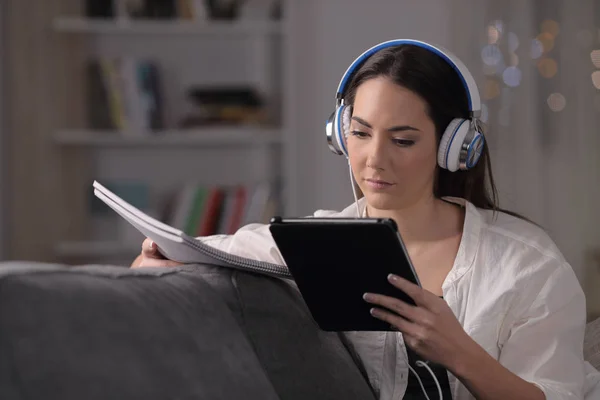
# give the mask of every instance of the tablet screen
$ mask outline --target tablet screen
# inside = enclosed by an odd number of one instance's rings
[[[321,329],[328,331],[388,331],[393,329],[389,324],[374,317],[369,313],[373,305],[363,300],[364,293],[369,292],[392,296],[411,304],[415,303],[410,297],[389,283],[387,276],[391,273],[401,276],[416,284],[420,284],[393,220],[389,219],[363,218],[303,218],[289,219],[274,217],[270,225],[270,231],[315,321]]]

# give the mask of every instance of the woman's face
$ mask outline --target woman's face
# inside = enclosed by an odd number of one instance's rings
[[[358,88],[356,92],[347,144],[349,159],[355,178],[370,207],[381,210],[393,210],[405,208],[432,196],[437,160],[437,143],[434,123],[428,115],[426,102],[413,92],[396,84],[384,76],[364,81]]]

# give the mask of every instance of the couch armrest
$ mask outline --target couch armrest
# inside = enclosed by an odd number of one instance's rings
[[[332,399],[373,398],[372,391],[335,335],[320,332],[309,318],[296,292],[280,280],[227,269],[207,266],[135,269],[106,266],[71,267],[28,263],[6,263],[0,265],[0,398],[21,399],[156,399]]]
[[[97,399],[120,398],[133,399],[202,398],[206,399],[261,398],[274,399],[278,398],[247,340],[221,298],[201,277],[184,270],[131,270],[120,267],[95,267],[71,268],[54,265],[9,265],[0,268],[0,390],[0,398],[23,399]]]

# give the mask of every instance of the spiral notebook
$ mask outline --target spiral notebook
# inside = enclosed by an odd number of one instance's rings
[[[267,263],[241,257],[222,251],[206,244],[202,240],[188,235],[183,232],[150,216],[133,206],[95,180],[93,186],[95,196],[111,208],[145,236],[153,240],[162,254],[168,259],[186,264],[207,264],[225,267],[243,269],[279,277],[290,278],[290,274],[285,266]]]

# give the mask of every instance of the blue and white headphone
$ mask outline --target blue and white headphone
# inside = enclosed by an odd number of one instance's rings
[[[373,54],[378,51],[389,47],[407,44],[418,46],[431,51],[441,57],[456,70],[467,92],[470,115],[469,119],[456,118],[452,120],[446,128],[440,142],[437,158],[439,166],[450,171],[467,170],[475,166],[479,160],[484,147],[485,140],[481,130],[479,118],[481,111],[480,95],[475,80],[464,64],[455,56],[438,46],[434,46],[424,42],[410,39],[397,39],[384,42],[372,47],[359,56],[349,67],[344,74],[338,86],[336,96],[336,108],[328,120],[326,126],[326,134],[329,147],[335,154],[348,156],[345,138],[350,126],[351,106],[345,105],[343,96],[347,86],[356,70]]]

